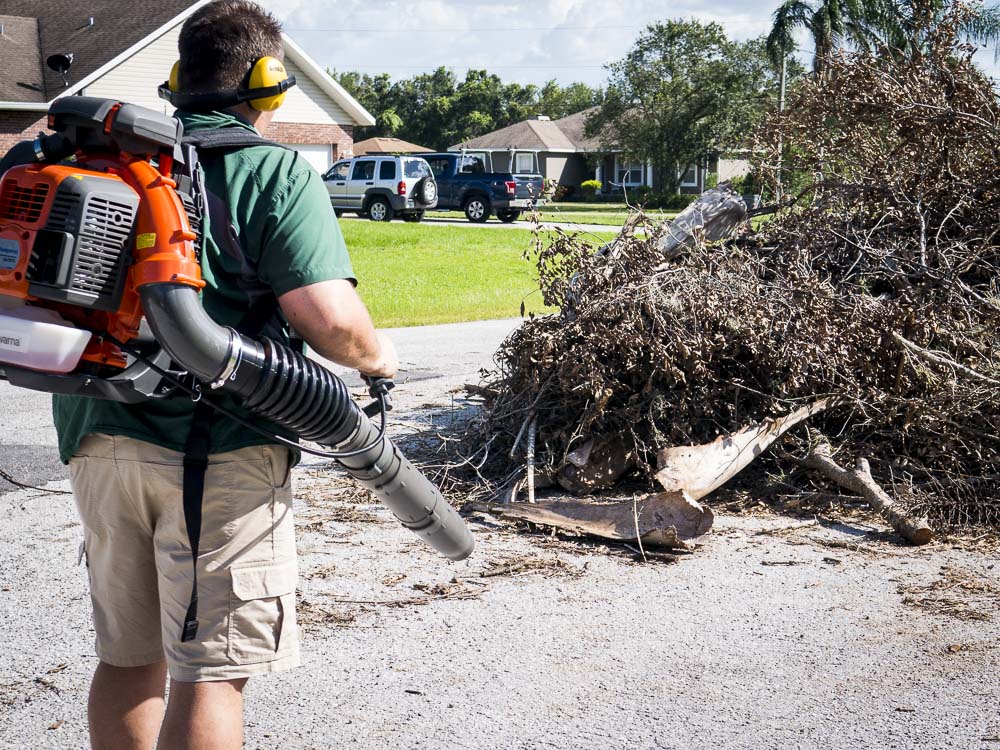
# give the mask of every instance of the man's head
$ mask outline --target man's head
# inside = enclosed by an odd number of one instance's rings
[[[208,93],[236,89],[245,85],[248,72],[255,61],[262,57],[284,58],[280,23],[268,12],[251,0],[215,0],[192,14],[183,25],[179,39],[180,63],[178,73],[180,90],[191,93]],[[231,108],[243,114],[254,113],[251,108],[244,104]]]

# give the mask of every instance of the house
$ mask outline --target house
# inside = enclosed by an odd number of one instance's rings
[[[448,150],[486,152],[490,154],[494,171],[526,172],[533,159],[537,160],[537,168],[544,178],[571,188],[578,188],[583,181],[595,179],[602,183],[602,193],[609,194],[642,186],[654,187],[654,172],[652,163],[626,159],[620,149],[608,148],[599,136],[587,136],[585,130],[588,117],[598,108],[594,107],[556,120],[540,115],[453,146]],[[747,166],[714,156],[701,163],[690,165],[681,182],[680,193],[699,193],[704,191],[709,173],[718,173],[720,181],[746,172]]]
[[[165,80],[178,55],[177,42],[182,23],[207,0],[4,0],[0,8],[0,69],[6,71],[0,81],[0,154],[24,138],[32,138],[46,126],[45,113],[54,99],[74,95],[115,98],[169,113],[173,107],[157,97],[157,86]],[[285,34],[285,65],[298,82],[277,112],[267,136],[300,152],[318,171],[325,171],[334,160],[352,151],[354,128],[373,125],[375,119],[292,40]]]
[[[428,148],[414,144],[398,138],[390,137],[373,137],[353,144],[353,152],[354,156],[392,154],[410,154],[433,153],[433,149]]]

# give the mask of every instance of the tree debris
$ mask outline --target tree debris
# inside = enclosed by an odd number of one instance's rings
[[[882,488],[873,479],[868,461],[860,457],[853,471],[844,469],[833,460],[831,448],[827,442],[820,442],[810,453],[803,463],[807,466],[821,472],[828,478],[851,491],[859,494],[905,539],[914,545],[923,545],[933,540],[933,532],[925,518],[913,518],[900,511],[894,502]]]
[[[710,530],[714,519],[712,512],[682,492],[649,494],[635,501],[601,502],[562,500],[545,502],[500,504],[474,503],[466,507],[472,510],[498,515],[503,518],[525,521],[574,533],[617,541],[640,541],[645,545],[687,549],[686,541],[702,536]]]

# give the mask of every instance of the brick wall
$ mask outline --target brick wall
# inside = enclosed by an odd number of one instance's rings
[[[40,130],[45,130],[46,122],[46,113],[32,112],[0,111],[0,157],[4,154],[19,141],[34,138]]]
[[[343,126],[336,124],[314,124],[279,122],[272,122],[265,134],[268,139],[287,144],[331,144],[333,148],[333,159],[337,160],[353,149],[353,126]]]

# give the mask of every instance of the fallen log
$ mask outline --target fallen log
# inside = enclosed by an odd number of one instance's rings
[[[698,500],[725,484],[765,451],[772,443],[793,427],[819,412],[844,401],[830,397],[821,399],[780,418],[768,420],[719,437],[711,443],[697,446],[681,446],[664,449],[658,455],[658,470],[655,477],[667,492],[686,491],[691,498]]]
[[[864,497],[871,507],[877,512],[905,539],[912,544],[921,545],[929,543],[933,538],[933,532],[925,518],[911,518],[898,509],[892,499],[875,481],[871,473],[868,461],[863,458],[859,458],[853,471],[843,468],[833,460],[830,445],[825,442],[820,442],[803,461],[804,466],[817,470],[836,483]]]
[[[525,521],[578,534],[616,541],[640,541],[644,545],[674,548],[687,548],[685,542],[705,534],[710,530],[714,520],[711,510],[681,492],[651,494],[635,499],[604,503],[575,500],[564,500],[530,503],[470,503],[466,507],[471,510],[497,515],[502,518]]]

